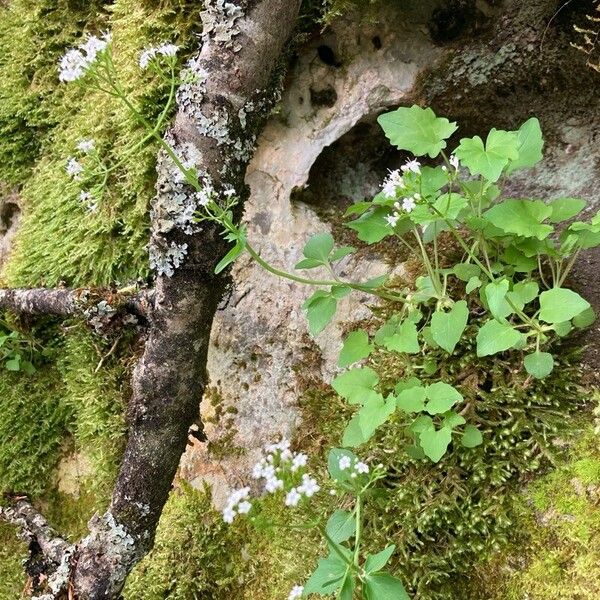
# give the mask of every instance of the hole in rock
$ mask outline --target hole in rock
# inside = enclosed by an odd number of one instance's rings
[[[429,25],[429,30],[433,41],[438,44],[450,43],[464,35],[478,33],[488,21],[487,17],[477,8],[474,0],[451,0],[445,5],[434,10]]]
[[[315,107],[333,107],[337,100],[337,93],[335,89],[331,85],[327,85],[327,86],[321,89],[314,89],[312,86],[310,89],[310,94],[311,104]]]
[[[341,66],[341,61],[340,63],[337,59],[334,51],[329,45],[323,44],[317,47],[317,53],[321,61],[326,65],[336,67],[336,68]]]
[[[18,218],[20,214],[20,210],[17,204],[13,202],[7,202],[0,206],[0,234],[7,232],[15,223]]]
[[[382,47],[382,42],[380,37],[378,36],[374,36],[371,41],[375,50],[380,50]]]

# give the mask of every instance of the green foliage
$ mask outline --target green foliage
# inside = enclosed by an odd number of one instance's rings
[[[127,582],[123,595],[126,600],[159,600],[167,597],[172,600],[210,600],[243,597],[243,579],[245,566],[241,557],[242,547],[239,538],[240,532],[230,528],[222,521],[221,515],[212,508],[210,493],[206,491],[198,491],[183,482],[180,488],[172,492],[161,517],[153,550],[134,570]]]
[[[430,108],[424,109],[414,104],[411,108],[402,107],[390,113],[385,113],[379,117],[378,121],[391,143],[400,149],[409,151],[416,156],[428,155],[433,159],[447,146],[446,141],[457,129],[456,123],[452,123],[446,119],[437,117]]]
[[[3,274],[8,284],[16,286],[54,285],[61,280],[73,285],[104,284],[133,279],[147,274],[147,205],[154,192],[157,145],[149,142],[114,175],[98,212],[89,213],[79,199],[79,190],[66,178],[65,165],[81,138],[94,138],[98,149],[109,162],[115,163],[125,158],[127,150],[146,134],[133,117],[112,98],[100,93],[83,93],[78,88],[59,84],[57,65],[61,56],[83,30],[96,33],[105,29],[112,30],[116,46],[115,61],[137,104],[150,120],[157,116],[167,92],[163,83],[139,69],[137,62],[142,47],[166,40],[176,41],[184,47],[184,55],[194,46],[193,28],[199,21],[195,16],[200,9],[197,3],[177,0],[161,3],[160,7],[122,0],[104,6],[98,3],[81,5],[76,9],[65,1],[33,3],[28,0],[18,0],[1,9],[0,46],[6,50],[0,59],[0,71],[10,84],[3,87],[0,114],[0,177],[23,185],[21,192],[25,205],[24,217],[16,239],[14,253]]]

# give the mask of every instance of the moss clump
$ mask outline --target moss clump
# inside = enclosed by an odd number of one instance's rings
[[[21,597],[26,584],[23,568],[22,559],[26,557],[27,552],[27,548],[26,544],[17,538],[15,527],[0,523],[0,600],[14,600]]]
[[[179,488],[172,492],[161,517],[153,550],[135,569],[128,580],[124,593],[125,600],[160,600],[166,598],[173,600],[223,600],[233,598],[244,598],[243,587],[243,576],[246,566],[242,557],[244,539],[237,528],[227,526],[222,520],[221,515],[212,508],[210,493],[206,490],[201,492],[182,482]]]
[[[64,403],[68,406],[73,415],[70,431],[73,435],[75,451],[84,452],[94,471],[92,488],[104,498],[109,494],[117,471],[124,445],[125,424],[123,419],[124,405],[129,394],[129,382],[134,358],[130,357],[131,345],[130,334],[124,334],[116,340],[105,340],[90,333],[82,325],[71,330],[64,340],[58,366],[63,376],[65,387]]]
[[[54,365],[48,364],[40,367],[36,373],[32,375],[0,371],[0,468],[0,491],[12,491],[27,492],[35,497],[47,489],[60,454],[65,431],[72,418],[72,410],[63,403],[65,388],[59,372]]]
[[[515,523],[515,530],[519,532],[518,541],[491,564],[481,565],[477,571],[479,581],[495,581],[494,587],[486,586],[492,600],[519,600],[525,597],[531,600],[561,600],[566,597],[581,600],[594,600],[600,596],[600,449],[598,436],[588,426],[578,442],[571,447],[568,454],[553,471],[531,484],[514,502],[520,516]]]
[[[165,85],[138,67],[139,52],[146,46],[165,40],[171,40],[183,46],[183,59],[193,44],[193,28],[198,25],[199,5],[179,0],[156,3],[142,3],[124,0],[104,4],[94,14],[63,11],[63,1],[50,11],[53,26],[30,28],[31,20],[43,19],[30,2],[21,0],[4,9],[11,25],[0,31],[0,44],[11,48],[11,56],[34,46],[38,36],[44,38],[43,60],[34,60],[23,77],[6,91],[9,103],[18,107],[34,82],[44,81],[44,95],[37,96],[39,121],[33,129],[19,117],[17,110],[8,111],[0,125],[12,131],[11,140],[24,139],[17,149],[14,141],[0,149],[0,154],[23,156],[18,165],[7,165],[7,172],[0,171],[0,176],[23,184],[21,192],[25,208],[12,257],[5,269],[4,278],[13,286],[55,285],[62,280],[72,285],[98,285],[130,280],[147,274],[146,242],[148,225],[147,206],[153,192],[157,144],[149,143],[132,158],[126,159],[128,148],[143,137],[144,132],[118,101],[100,92],[86,92],[76,85],[58,84],[57,65],[65,49],[76,43],[82,29],[94,33],[104,29],[113,31],[115,65],[138,107],[152,121],[164,107]],[[102,157],[110,164],[123,160],[124,164],[112,178],[96,213],[89,213],[79,199],[80,189],[66,176],[65,165],[80,139],[93,137]],[[33,151],[27,137],[32,135],[38,140]],[[16,69],[10,62],[4,68]],[[31,48],[28,55],[41,49]]]
[[[384,482],[386,493],[370,506],[370,519],[366,531],[367,548],[374,552],[393,542],[397,547],[392,568],[402,578],[413,595],[420,600],[489,598],[472,592],[472,572],[475,567],[504,548],[512,536],[520,512],[513,502],[520,486],[547,466],[553,440],[573,434],[573,426],[568,425],[570,415],[575,415],[587,397],[578,385],[579,369],[568,365],[577,357],[566,357],[553,375],[542,381],[531,380],[513,363],[500,357],[485,359],[477,358],[470,342],[465,341],[456,355],[449,357],[440,352],[437,372],[430,380],[457,381],[469,409],[468,421],[477,424],[484,434],[484,444],[471,450],[454,445],[438,465],[408,457],[404,450],[408,442],[398,413],[358,453],[374,463],[383,463],[389,467],[389,476]],[[305,417],[319,431],[313,451],[337,445],[351,409],[326,388],[306,393]],[[381,351],[370,364],[380,375],[384,392],[401,378],[411,375],[412,364],[402,362],[397,354]],[[595,469],[586,464],[586,477],[591,477]],[[304,564],[302,556],[296,561]]]

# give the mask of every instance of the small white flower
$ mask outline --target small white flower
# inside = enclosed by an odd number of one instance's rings
[[[240,514],[246,514],[251,510],[252,504],[248,501],[243,501],[241,502],[240,502],[237,508],[237,512]]]
[[[415,208],[416,204],[415,199],[413,198],[404,198],[402,202],[402,209],[409,213],[410,212]]]
[[[311,497],[320,490],[320,486],[318,485],[316,480],[305,474],[303,477],[303,481],[302,485],[297,490],[302,493],[307,497]]]
[[[293,454],[292,453],[289,449],[284,449],[286,450],[282,450],[280,454],[280,460],[284,461],[288,461],[292,458]]]
[[[176,55],[179,49],[178,45],[170,44],[163,44],[157,48],[157,53],[165,56],[172,57]]]
[[[397,213],[393,213],[393,214],[386,216],[385,219],[389,225],[393,228],[396,227],[397,223],[399,219],[399,215]]]
[[[452,167],[454,167],[455,170],[458,170],[460,165],[459,159],[455,155],[451,155],[449,161]]]
[[[304,591],[304,587],[299,585],[295,585],[290,592],[288,598],[288,600],[296,600],[302,597],[303,591]]]
[[[83,139],[78,143],[77,148],[81,151],[85,153],[88,153],[95,149],[95,143],[93,139]]]
[[[335,496],[337,495],[337,491],[335,489],[331,489],[329,493],[331,496]]]
[[[139,65],[142,69],[146,69],[152,60],[159,55],[169,57],[173,57],[177,54],[179,47],[173,44],[166,44],[166,43],[156,47],[147,48],[140,54]]]
[[[253,479],[259,479],[263,477],[264,475],[264,469],[266,465],[266,462],[263,458],[260,462],[255,464],[253,468],[252,475]]]
[[[275,468],[272,464],[268,464],[262,468],[262,477],[266,479],[269,479],[274,477],[276,472]]]
[[[82,202],[89,202],[92,198],[92,194],[88,191],[83,191],[82,189],[79,196],[79,200]]]
[[[283,480],[274,477],[267,479],[265,486],[265,491],[269,493],[273,493],[280,489],[283,489],[284,484]]]
[[[357,478],[357,474],[356,472],[352,472],[351,477],[353,479]]]
[[[442,171],[446,172],[447,171],[447,167],[444,165],[441,166]]]
[[[385,196],[389,198],[393,198],[396,195],[397,189],[403,187],[404,184],[402,176],[399,170],[393,170],[395,171],[390,171],[384,182],[382,186],[382,190]]]
[[[415,159],[407,161],[403,166],[402,164],[401,169],[404,173],[411,172],[418,174],[420,173],[420,162]]]
[[[93,36],[89,36],[78,48],[68,50],[61,59],[59,66],[59,80],[63,82],[70,82],[81,78],[96,59],[98,54],[106,49],[111,40],[110,34],[106,33],[100,38]]]
[[[297,488],[293,488],[286,494],[285,505],[288,506],[297,506],[301,498],[301,494]]]
[[[291,471],[294,472],[300,468],[306,466],[308,458],[306,454],[300,453],[294,455],[292,460]]]
[[[343,455],[345,456],[340,457],[338,464],[340,470],[345,470],[351,467],[351,460],[349,456]]]
[[[83,165],[75,158],[71,157],[68,161],[66,168],[67,174],[76,180],[80,180],[80,176],[84,169]]]
[[[354,468],[357,473],[362,474],[367,474],[369,471],[369,467],[366,463],[362,462],[357,462]]]
[[[223,511],[223,519],[226,523],[231,524],[233,521],[235,517],[236,513],[235,509],[229,506],[227,506]]]

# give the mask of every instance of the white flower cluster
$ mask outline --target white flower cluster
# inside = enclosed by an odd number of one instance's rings
[[[416,204],[421,198],[420,194],[416,193],[412,196],[403,198],[402,202],[398,201],[394,202],[394,211],[392,214],[385,217],[386,220],[391,227],[395,227],[397,223],[401,216],[401,212],[410,213],[415,208]]]
[[[295,453],[290,450],[290,440],[283,439],[280,443],[266,445],[265,450],[268,455],[255,465],[252,474],[253,478],[265,480],[264,490],[268,493],[273,493],[285,487],[284,479],[287,473],[294,475],[307,465],[308,459],[307,455],[303,453]],[[286,491],[285,506],[297,506],[303,496],[310,498],[319,491],[320,487],[315,479],[304,473],[300,484]]]
[[[158,276],[165,275],[170,278],[174,273],[175,269],[181,265],[187,253],[188,244],[177,244],[172,241],[170,245],[163,248],[156,244],[149,244],[149,251],[150,265],[151,269],[156,270]]]
[[[168,44],[166,43],[159,46],[145,49],[140,55],[139,66],[143,69],[147,69],[151,61],[155,59],[157,56],[174,57],[179,50],[179,47],[173,44]]]
[[[81,181],[81,174],[83,173],[84,169],[83,165],[74,157],[69,157],[66,167],[66,171],[69,176],[76,181]]]
[[[295,585],[290,592],[288,598],[288,600],[296,600],[302,597],[302,595],[304,591],[304,587],[299,585]]]
[[[79,47],[68,50],[61,59],[59,67],[59,80],[63,82],[71,82],[80,79],[95,61],[99,53],[103,52],[108,46],[111,40],[111,33],[105,33],[100,37],[90,36]]]
[[[398,191],[404,189],[406,186],[403,175],[411,172],[415,174],[420,174],[421,170],[420,169],[421,165],[418,161],[413,159],[408,161],[398,169],[391,171],[384,181],[382,187],[385,197],[390,198],[395,198]]]
[[[248,500],[250,489],[248,486],[232,492],[229,498],[226,506],[223,511],[223,520],[227,523],[231,524],[237,514],[247,514],[251,509],[252,505]]]
[[[79,201],[86,205],[88,212],[96,212],[98,208],[98,205],[93,196],[91,192],[82,190],[79,196]]]
[[[95,141],[92,139],[82,139],[77,145],[77,149],[86,154],[88,154],[91,152],[95,149]]]
[[[449,164],[453,167],[455,171],[459,171],[460,164],[459,159],[455,155],[451,155],[449,159]],[[442,170],[447,171],[447,167],[444,165],[445,166],[441,166]]]
[[[364,462],[360,461],[357,459],[354,460],[354,464],[350,457],[345,455],[339,458],[338,464],[339,468],[344,471],[350,469],[352,470],[351,477],[354,478],[361,474],[368,474],[370,470],[368,465]]]

